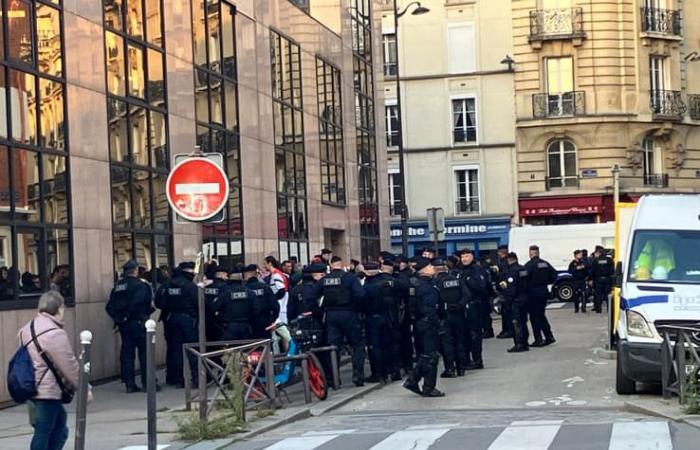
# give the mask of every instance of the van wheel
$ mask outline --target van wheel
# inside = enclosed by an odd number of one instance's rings
[[[621,359],[618,351],[618,354],[616,360],[616,390],[619,395],[631,395],[636,394],[636,382],[625,375],[622,369]]]
[[[555,297],[559,299],[560,301],[565,302],[569,302],[573,300],[574,294],[574,288],[572,284],[567,282],[562,282],[556,286],[556,290]]]

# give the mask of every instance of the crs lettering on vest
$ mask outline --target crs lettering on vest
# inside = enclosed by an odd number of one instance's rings
[[[114,289],[114,292],[121,292],[126,291],[128,287],[126,283],[123,284],[119,283],[121,284],[117,284]]]
[[[181,295],[181,288],[168,288],[168,295],[179,296]]]
[[[608,263],[608,261],[606,260],[599,260],[596,262],[600,265],[607,265]]]
[[[521,270],[518,272],[519,276],[519,277],[524,278],[528,276],[528,272],[525,270]]]
[[[253,291],[256,296],[260,297],[264,296],[264,290],[262,289],[255,289]]]
[[[217,288],[205,288],[204,292],[206,296],[207,295],[211,295],[215,296],[219,294],[219,289]]]
[[[236,300],[247,299],[247,297],[248,297],[246,292],[232,292],[231,294],[231,298],[232,300]]]
[[[414,297],[415,297],[416,293],[416,289],[414,287],[410,287],[409,290],[409,296]]]
[[[341,284],[342,280],[343,279],[334,277],[332,278],[324,278],[324,286],[340,286]]]
[[[541,262],[537,264],[537,268],[543,269],[544,268],[548,268],[548,264],[543,262]]]
[[[457,280],[448,280],[443,283],[443,287],[446,288],[458,288],[459,286],[459,281]]]

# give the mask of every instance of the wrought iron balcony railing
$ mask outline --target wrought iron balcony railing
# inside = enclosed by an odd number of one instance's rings
[[[578,188],[580,184],[578,176],[557,176],[555,177],[551,176],[545,177],[546,187],[547,190],[562,188]]]
[[[455,208],[455,214],[475,214],[480,212],[480,203],[478,198],[467,198],[456,201]]]
[[[693,94],[688,96],[688,107],[690,118],[693,120],[700,120],[700,94]]]
[[[652,113],[655,118],[667,120],[681,120],[687,111],[687,107],[683,101],[682,96],[680,91],[659,90],[652,90],[650,93],[650,106]]]
[[[647,186],[661,188],[665,188],[669,186],[669,179],[668,174],[644,174],[643,176],[644,186]]]
[[[582,8],[578,7],[576,8],[554,9],[547,9],[530,11],[530,40],[542,40],[581,37],[585,36],[583,29],[583,15]]]
[[[680,11],[657,8],[643,7],[641,11],[642,16],[641,20],[642,26],[642,32],[649,33],[657,33],[669,36],[681,36],[681,20]]]
[[[560,93],[556,94],[544,93],[534,94],[532,98],[533,108],[533,117],[538,118],[569,117],[585,114],[585,91],[574,91],[572,92]]]

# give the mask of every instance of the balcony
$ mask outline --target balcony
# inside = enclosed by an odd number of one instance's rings
[[[537,119],[579,116],[585,114],[585,91],[573,91],[557,94],[541,93],[533,95],[532,99],[533,109],[533,117]]]
[[[700,120],[700,94],[694,94],[692,95],[688,95],[688,107],[690,118],[693,120]]]
[[[650,106],[654,120],[658,120],[681,121],[687,110],[687,107],[683,101],[682,96],[680,91],[659,90],[652,90],[650,93]]]
[[[667,188],[669,185],[669,179],[668,174],[644,174],[643,177],[644,186],[660,188]]]
[[[641,16],[642,32],[652,34],[673,37],[681,37],[681,20],[680,11],[647,7],[643,7],[641,11]]]
[[[478,214],[480,211],[480,203],[478,198],[465,198],[459,200],[455,202],[455,214]]]
[[[583,29],[583,15],[582,8],[577,8],[555,9],[535,10],[530,12],[529,16],[530,22],[530,31],[529,42],[538,48],[541,48],[542,41],[551,40],[573,39],[575,46],[581,45],[581,41],[586,35]]]

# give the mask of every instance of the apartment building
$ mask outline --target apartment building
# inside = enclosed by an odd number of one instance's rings
[[[700,193],[700,24],[697,20],[700,9],[699,0],[621,0],[614,2],[599,0],[513,0],[512,7],[515,72],[517,171],[520,222],[529,224],[591,223],[612,220],[614,216],[615,171],[619,170],[620,199],[632,202],[644,193]]]
[[[515,140],[514,74],[509,60],[513,53],[510,0],[481,1],[427,0],[420,2],[423,14],[415,15],[416,3],[400,0],[395,4],[400,15],[398,31],[394,24],[394,2],[385,0],[381,11],[384,55],[385,110],[391,214],[391,244],[395,251],[401,251],[400,194],[402,188],[398,155],[399,139],[403,139],[405,153],[406,199],[409,221],[408,232],[409,254],[413,255],[426,245],[432,245],[426,218],[426,208],[443,207],[446,219],[445,240],[438,245],[441,254],[450,254],[457,249],[472,248],[481,258],[496,251],[498,245],[507,243],[509,230],[517,212]],[[401,86],[402,136],[398,128],[397,76]]]

